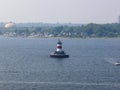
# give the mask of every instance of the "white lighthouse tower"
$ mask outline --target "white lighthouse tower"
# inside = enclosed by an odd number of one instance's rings
[[[50,55],[50,57],[61,58],[68,58],[69,56],[70,55],[66,55],[66,54],[62,49],[62,43],[58,38],[57,47],[56,51],[52,52]]]
[[[57,50],[55,51],[60,52],[62,51],[62,43],[59,39],[57,45]]]

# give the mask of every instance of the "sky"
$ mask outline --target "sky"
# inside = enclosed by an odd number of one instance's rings
[[[88,23],[114,23],[118,22],[118,16],[120,16],[120,0],[0,0],[0,22],[10,22],[10,21],[18,23],[30,22],[34,22],[53,23],[81,23],[79,24]]]

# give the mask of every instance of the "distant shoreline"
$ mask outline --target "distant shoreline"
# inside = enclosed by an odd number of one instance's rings
[[[66,39],[120,39],[120,37],[87,37],[83,38],[79,37],[22,37],[18,36],[20,37],[16,37],[4,36],[0,35],[0,38],[32,38],[30,39],[35,38],[44,38],[48,39],[46,38],[53,39],[51,38],[56,39],[56,38],[59,39],[57,38]]]

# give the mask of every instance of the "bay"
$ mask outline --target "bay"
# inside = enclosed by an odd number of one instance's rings
[[[119,90],[120,88],[120,67],[115,65],[114,65],[116,61],[120,61],[120,39],[118,38],[104,39],[95,38],[89,39],[78,39],[64,38],[60,38],[63,43],[63,49],[66,53],[70,55],[70,57],[68,58],[59,59],[55,58],[50,58],[49,56],[50,52],[54,51],[56,48],[57,38],[10,38],[0,37],[0,89],[3,90],[103,90],[101,89],[110,90]]]

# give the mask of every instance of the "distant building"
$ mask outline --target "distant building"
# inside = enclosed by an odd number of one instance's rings
[[[120,16],[118,17],[119,21],[119,25],[120,23]]]
[[[15,23],[11,22],[7,22],[9,23],[5,23],[4,27],[6,28],[10,28],[15,26]]]

